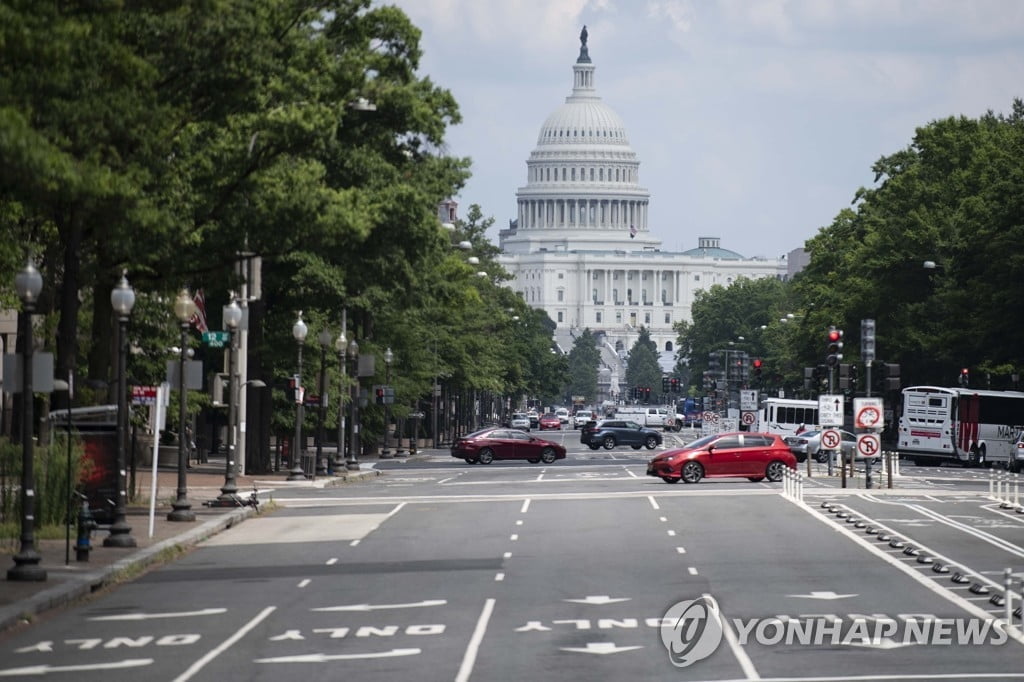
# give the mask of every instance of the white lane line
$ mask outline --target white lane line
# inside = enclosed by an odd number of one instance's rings
[[[655,499],[653,495],[647,497],[652,507],[656,510],[660,510],[660,507]]]
[[[405,506],[406,506],[407,502],[402,502],[387,514],[384,518],[385,521],[389,519],[395,515]]]
[[[662,517],[659,517],[659,521],[665,523],[663,522],[667,522],[668,518],[664,516],[660,516]]]
[[[495,598],[488,598],[486,601],[468,645],[454,682],[467,682],[470,678],[471,673],[490,618],[494,608]]]
[[[522,520],[517,520],[515,524],[515,525],[520,526],[524,525]]]
[[[687,553],[685,547],[680,546],[676,548],[677,553],[679,554],[683,554]]]
[[[298,583],[297,587],[301,589],[307,586],[311,583],[311,579],[304,579]]]
[[[696,567],[691,566],[687,569],[690,575],[694,575],[694,576],[698,575],[698,571]]]
[[[677,534],[676,533],[675,531],[670,529],[671,530],[667,530],[667,532],[668,536],[673,537]]]
[[[326,563],[326,565],[333,565],[337,563],[339,559],[335,558],[330,558]]]
[[[943,524],[962,531],[1001,549],[1008,553],[1024,558],[1024,548],[1014,544],[999,537],[957,521],[919,505],[906,505],[910,508]]]
[[[181,675],[175,678],[172,682],[186,682],[191,679],[209,663],[241,639],[274,611],[277,607],[271,606],[264,609],[254,618],[230,637],[198,660]]]
[[[359,545],[360,541],[359,539],[356,539],[352,541],[351,540],[350,545],[351,547],[355,547],[355,546]]]
[[[439,485],[443,485],[449,481],[453,480],[459,476],[454,476],[447,478],[443,479],[438,482]]]
[[[745,680],[750,681],[762,680],[760,676],[749,657],[743,649],[739,642],[728,621],[721,613],[720,608],[718,615],[726,639],[734,656],[746,675]],[[717,604],[710,594],[704,593],[704,598],[712,603]],[[696,571],[692,567],[690,571]]]
[[[504,560],[505,559],[507,559],[511,558],[512,554],[511,552],[505,552],[503,555]]]
[[[505,577],[505,573],[500,572],[495,575],[495,581],[499,582],[503,581]]]
[[[510,541],[517,541],[519,538],[518,534],[512,534],[510,537]]]
[[[528,510],[530,505],[531,500],[528,498],[523,501],[523,503],[520,512],[521,514],[525,514]]]
[[[904,563],[892,557],[880,547],[870,543],[847,527],[819,513],[804,502],[787,498],[783,498],[807,512],[814,518],[844,535],[854,542],[904,573],[929,590],[974,616],[983,619],[988,618],[990,614],[966,599],[953,592],[954,586],[942,587],[932,578],[921,573],[916,566]],[[923,552],[948,565],[962,567],[966,573],[979,574],[960,562],[955,562],[940,554],[931,550],[909,538],[905,533],[898,533],[873,520],[873,525],[893,534],[905,537]],[[1019,643],[1024,644],[1024,634],[1018,633],[1011,629],[1006,629],[1007,635]],[[983,583],[998,587],[994,582],[981,575],[978,580]],[[871,520],[865,514],[859,515],[866,520]],[[885,504],[881,499],[876,501]]]
[[[626,471],[631,477],[636,478],[641,478],[631,470],[630,469],[626,469]]]

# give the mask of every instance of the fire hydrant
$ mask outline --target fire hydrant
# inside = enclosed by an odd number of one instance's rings
[[[82,504],[78,516],[77,522],[78,528],[76,544],[76,561],[85,562],[89,561],[89,553],[91,550],[91,532],[98,527],[89,507],[88,500],[83,496]]]

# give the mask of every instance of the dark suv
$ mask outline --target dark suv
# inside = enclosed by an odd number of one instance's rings
[[[580,437],[581,443],[587,445],[594,451],[602,447],[610,450],[619,445],[628,445],[637,450],[643,447],[652,450],[662,443],[662,436],[658,431],[644,427],[637,423],[632,421],[613,419],[587,422],[582,428]]]

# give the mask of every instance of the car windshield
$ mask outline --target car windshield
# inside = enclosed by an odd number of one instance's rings
[[[812,431],[806,431],[797,435],[803,438],[810,438],[817,437],[821,432],[817,430]]]

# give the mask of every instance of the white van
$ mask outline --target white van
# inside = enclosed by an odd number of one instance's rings
[[[573,428],[576,429],[580,428],[589,421],[596,419],[594,412],[590,410],[579,410],[574,414]]]
[[[557,408],[554,413],[559,419],[562,425],[568,424],[570,418],[570,414],[567,408]]]
[[[669,411],[666,407],[648,406],[624,406],[616,409],[616,418],[625,419],[637,422],[643,426],[653,428],[663,428],[668,429],[672,427],[674,423],[674,419],[670,417]]]

